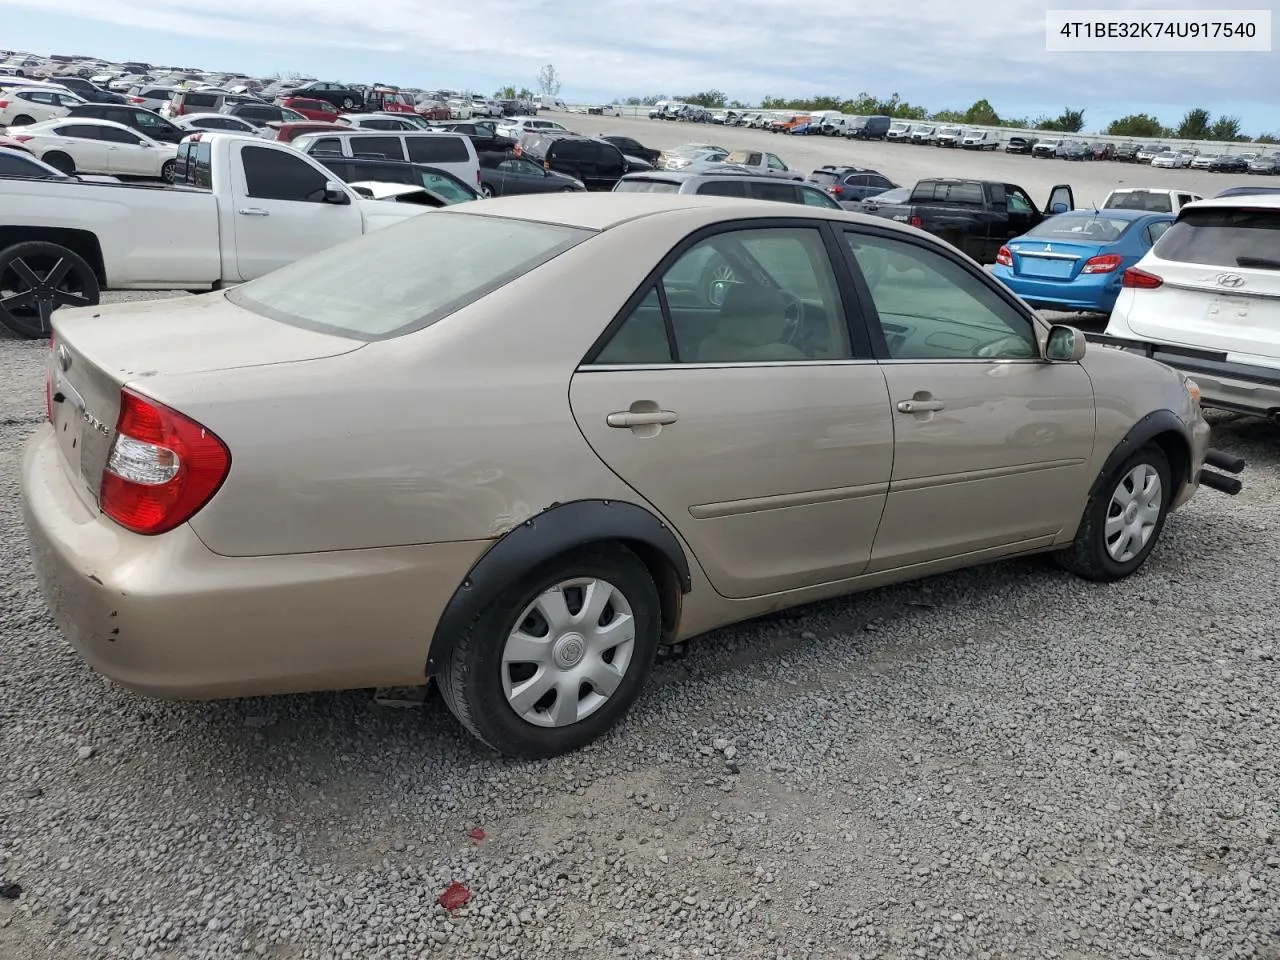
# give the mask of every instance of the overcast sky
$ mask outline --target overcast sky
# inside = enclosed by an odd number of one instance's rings
[[[1,43],[38,53],[71,53],[268,75],[294,71],[325,79],[475,90],[487,94],[506,84],[534,86],[539,65],[553,62],[563,80],[562,97],[572,103],[658,93],[678,95],[714,88],[749,103],[765,96],[892,94],[933,110],[964,107],[985,97],[1002,116],[1056,115],[1065,106],[1086,108],[1086,130],[1095,130],[1130,112],[1148,112],[1173,125],[1191,105],[1241,117],[1246,133],[1280,132],[1280,56],[1276,53],[1046,53],[1043,10],[1108,7],[1099,0],[913,0],[909,3],[857,0],[733,0],[384,0],[372,5],[333,0],[0,0]],[[1210,0],[1122,0],[1111,9],[1187,9],[1275,6],[1275,1],[1213,4]]]

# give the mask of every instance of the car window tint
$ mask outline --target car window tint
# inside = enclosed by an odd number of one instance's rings
[[[1152,224],[1146,228],[1146,238],[1148,247],[1152,246],[1172,225],[1170,221],[1165,221]]]
[[[670,308],[677,358],[682,362],[728,363],[843,359],[850,356],[844,309],[820,231],[816,228],[768,228],[723,232],[693,245],[664,275],[661,282]]]
[[[700,184],[697,188],[696,194],[740,198],[746,198],[745,182],[736,180],[713,180]],[[670,192],[677,192],[679,188],[673,184],[674,189]]]
[[[646,295],[594,358],[594,364],[657,364],[670,363],[672,358],[660,302],[656,287],[651,287]]]
[[[839,204],[824,193],[814,188],[802,186],[800,189],[802,200],[804,204],[828,208],[840,209]]]
[[[470,160],[466,139],[461,136],[443,135],[408,136],[404,139],[407,145],[410,160],[419,163],[464,163]]]
[[[417,173],[422,186],[444,197],[452,203],[466,202],[475,199],[475,193],[453,178],[438,172],[422,170]]]
[[[767,154],[767,165],[769,169],[783,171],[788,169],[785,163],[782,162],[781,159],[776,156],[771,154]]]
[[[133,145],[135,146],[143,142],[141,137],[129,131],[121,129],[109,127],[101,127],[101,139],[110,142]]]
[[[1039,356],[1033,323],[998,294],[992,286],[943,254],[907,241],[845,231],[845,241],[855,263],[865,279],[878,315],[890,358],[911,360],[984,359],[1021,359]]]
[[[781,182],[776,183],[766,182],[748,182],[747,187],[747,195],[755,199],[782,202],[797,203],[801,200],[794,184]]]
[[[1188,208],[1160,238],[1153,252],[1162,259],[1220,267],[1277,270],[1280,263],[1280,210],[1260,208]]]
[[[341,139],[334,137],[325,137],[315,139],[312,143],[309,152],[318,154],[341,155],[343,154]]]
[[[403,159],[404,154],[400,139],[396,137],[353,137],[349,140],[352,156],[393,159]]]
[[[42,178],[50,176],[49,172],[35,162],[26,158],[7,153],[0,153],[0,177],[37,177]]]
[[[305,202],[322,202],[326,177],[300,158],[290,155],[282,150],[247,146],[241,153],[247,185],[247,194],[251,197],[265,199]]]
[[[101,132],[104,128],[88,124],[68,124],[54,128],[53,132],[59,136],[98,140],[103,139]]]
[[[1009,192],[1005,198],[1006,208],[1010,213],[1025,214],[1031,214],[1035,211],[1020,194]]]

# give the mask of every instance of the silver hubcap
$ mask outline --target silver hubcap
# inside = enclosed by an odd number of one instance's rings
[[[634,653],[635,630],[633,613],[624,595],[615,586],[596,578],[580,578],[563,581],[545,591],[526,607],[506,642],[502,657],[503,692],[515,713],[529,723],[544,727],[563,727],[586,718],[603,706],[625,677]]]
[[[1105,522],[1105,538],[1107,551],[1115,562],[1124,563],[1130,561],[1142,551],[1152,537],[1162,506],[1162,486],[1158,472],[1150,464],[1138,464],[1123,478],[1113,493]]]

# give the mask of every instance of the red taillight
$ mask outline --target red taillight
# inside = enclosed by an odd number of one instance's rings
[[[153,535],[169,531],[190,519],[209,501],[227,477],[232,459],[224,442],[200,424],[167,407],[124,388],[115,436],[102,479],[99,502],[102,512],[125,528],[140,534]]]
[[[9,133],[8,138],[18,142],[27,142],[35,138],[31,135]]]
[[[916,215],[912,215],[909,219],[909,225],[918,228],[922,228],[922,220],[920,216]]]
[[[1163,283],[1163,278],[1132,266],[1123,273],[1122,285],[1126,288],[1151,289],[1160,287]]]
[[[1013,267],[1013,261],[1012,252],[1008,246],[1002,246],[997,253],[996,264],[1008,267]]]
[[[6,99],[0,98],[0,109],[7,108],[9,105],[9,101]]]
[[[51,334],[49,339],[50,343],[50,354],[48,360],[46,371],[46,408],[48,421],[52,423],[54,419],[53,406],[53,364],[55,360],[54,343],[54,336]]]
[[[837,196],[843,194],[843,186],[838,184],[832,186],[829,188],[831,193]]]
[[[1112,254],[1091,257],[1082,268],[1082,274],[1110,273],[1119,268],[1123,259],[1120,255]]]

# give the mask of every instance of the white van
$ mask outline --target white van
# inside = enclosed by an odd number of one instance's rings
[[[564,101],[554,96],[541,95],[537,98],[536,102],[540,109],[550,110],[564,112],[568,112],[568,107]]]
[[[294,147],[304,153],[318,156],[323,154],[359,158],[400,160],[426,164],[445,170],[469,184],[480,185],[480,169],[477,155],[471,137],[451,132],[415,131],[398,132],[365,130],[319,132],[300,135],[291,142]]]

